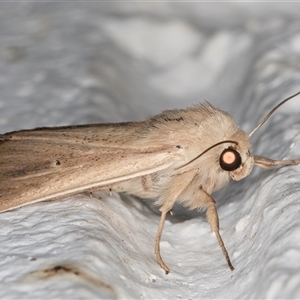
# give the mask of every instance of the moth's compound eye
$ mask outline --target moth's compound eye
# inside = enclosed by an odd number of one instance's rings
[[[226,171],[233,171],[237,169],[241,166],[242,162],[242,160],[240,154],[235,149],[229,148],[223,151],[220,157],[220,161],[219,162],[222,169]]]

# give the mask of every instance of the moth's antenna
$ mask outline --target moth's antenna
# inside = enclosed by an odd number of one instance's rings
[[[213,148],[220,145],[221,144],[228,143],[232,143],[238,145],[238,142],[231,140],[226,140],[219,142],[211,146],[205,150],[200,154],[198,155],[194,158],[185,164],[175,169],[176,170],[177,170],[186,166],[198,159],[200,157]]]
[[[250,133],[249,136],[250,137],[264,124],[277,109],[286,102],[291,99],[295,97],[300,94],[300,92],[297,92],[297,93],[287,98],[274,107],[265,117]]]

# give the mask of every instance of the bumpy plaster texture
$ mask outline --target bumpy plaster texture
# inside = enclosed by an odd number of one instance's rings
[[[206,100],[232,114],[242,128],[249,132],[276,103],[300,89],[300,37],[299,4],[295,3],[147,3],[31,3],[0,3],[0,31],[1,35],[0,68],[0,124],[2,133],[23,128],[76,124],[141,120],[166,108],[184,107]],[[214,195],[218,205],[221,233],[236,269],[230,271],[203,214],[186,212],[182,207],[176,207],[172,216],[167,219],[161,245],[162,254],[172,273],[166,276],[157,264],[154,255],[154,239],[159,219],[158,211],[148,202],[124,195],[96,193],[93,197],[83,194],[59,201],[39,203],[0,214],[0,298],[72,299],[103,298],[169,299],[234,298],[300,298],[300,167],[289,167],[275,170],[263,170],[256,168],[249,177],[240,182],[234,182]],[[274,158],[300,157],[300,101],[298,97],[282,107],[253,137],[254,152]]]

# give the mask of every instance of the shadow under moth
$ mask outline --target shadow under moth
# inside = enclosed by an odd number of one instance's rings
[[[239,180],[249,175],[254,165],[266,168],[300,164],[300,159],[282,160],[274,160],[261,156],[253,155],[250,138],[283,103],[300,94],[299,92],[279,103],[249,135],[241,130],[229,114],[212,106],[208,103],[196,105],[186,109],[167,110],[145,121],[137,122],[83,125],[63,127],[41,128],[11,132],[0,135],[0,212],[11,210],[22,206],[41,201],[62,198],[87,191],[106,190],[117,192],[124,192],[143,198],[156,198],[155,204],[160,207],[161,216],[155,240],[155,253],[158,264],[168,273],[169,269],[162,259],[160,252],[160,242],[166,216],[171,210],[175,202],[180,202],[189,209],[206,209],[206,215],[211,228],[215,235],[231,270],[234,269],[219,231],[219,221],[215,202],[211,194],[227,185],[231,179]]]

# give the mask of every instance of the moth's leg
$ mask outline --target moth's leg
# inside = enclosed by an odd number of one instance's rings
[[[157,232],[155,239],[155,253],[158,264],[162,267],[161,268],[165,270],[165,271],[167,275],[170,271],[170,270],[167,266],[162,259],[160,252],[160,243],[163,229],[165,220],[166,218],[166,213],[167,215],[168,211],[163,211],[161,214],[161,216]]]
[[[278,167],[283,166],[287,166],[296,165],[300,164],[300,159],[281,160],[276,160],[270,159],[266,157],[260,156],[254,156],[254,164],[260,167],[265,168]]]
[[[219,221],[215,200],[207,193],[203,190],[202,191],[204,195],[205,195],[202,200],[203,205],[208,207],[207,208],[206,214],[208,222],[210,225],[211,229],[215,234],[217,238],[219,245],[221,248],[224,256],[225,256],[227,263],[231,270],[235,270],[231,262],[227,251],[221,236],[219,232]]]
[[[164,224],[166,217],[167,213],[170,212],[179,196],[182,192],[189,184],[195,176],[198,170],[193,170],[180,174],[173,178],[172,185],[164,190],[164,192],[161,196],[156,203],[162,205],[160,209],[161,213],[161,216],[156,236],[155,241],[155,253],[157,261],[161,268],[165,270],[166,274],[167,274],[171,271],[164,262],[161,256],[160,251],[160,243],[162,235]]]

